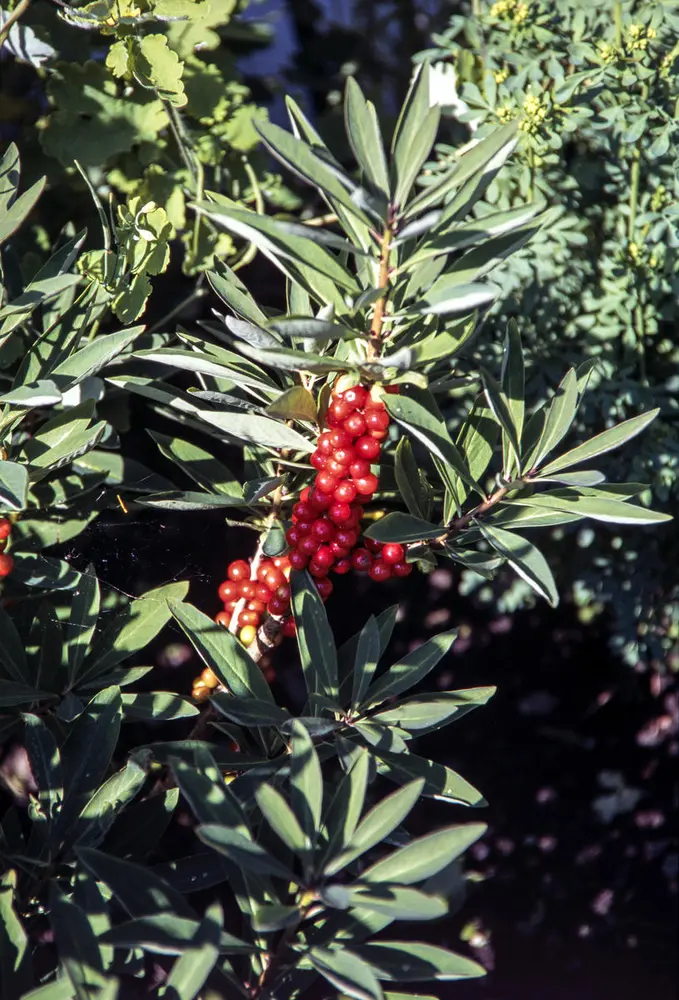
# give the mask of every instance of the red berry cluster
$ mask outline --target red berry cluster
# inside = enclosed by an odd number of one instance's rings
[[[11,555],[4,551],[11,534],[12,525],[10,519],[5,517],[0,517],[0,579],[9,576],[14,567],[14,561]]]
[[[254,641],[257,630],[265,614],[281,617],[290,615],[290,591],[288,582],[290,567],[288,555],[273,558],[260,560],[256,572],[252,572],[251,562],[243,560],[234,561],[228,567],[227,578],[219,587],[218,594],[224,605],[224,610],[217,615],[215,620],[226,627],[230,627],[233,614],[239,602],[243,602],[236,624],[240,630],[239,637],[247,647]]]
[[[381,582],[394,576],[408,576],[412,568],[405,560],[404,548],[398,544],[385,546],[369,540],[359,547],[360,527],[364,504],[370,501],[378,487],[378,477],[371,469],[379,463],[382,442],[388,434],[389,415],[383,402],[372,398],[368,389],[360,384],[333,395],[326,416],[327,429],[320,436],[310,462],[317,471],[313,487],[306,487],[292,510],[292,526],[287,533],[290,566],[296,570],[308,569],[318,583],[326,579],[330,571],[343,575],[352,569],[367,572],[373,580]]]

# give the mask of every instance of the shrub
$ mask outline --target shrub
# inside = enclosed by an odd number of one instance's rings
[[[532,390],[541,395],[554,389],[564,366],[595,358],[591,392],[580,411],[583,422],[613,422],[652,405],[661,413],[651,432],[639,438],[624,460],[633,477],[648,480],[667,511],[676,504],[678,447],[676,394],[679,354],[676,336],[677,242],[677,136],[675,116],[679,18],[670,4],[609,1],[598,5],[482,0],[455,17],[425,55],[438,61],[442,98],[459,131],[481,137],[507,121],[518,124],[519,145],[508,167],[494,178],[476,212],[479,225],[486,214],[510,210],[528,198],[544,199],[557,214],[501,272],[502,292],[486,319],[489,335],[484,342],[493,357],[509,318],[516,319],[533,373]],[[566,534],[575,544],[553,546],[549,553],[562,564],[584,622],[610,611],[613,644],[632,665],[641,658],[661,668],[676,661],[679,615],[675,552],[660,535],[641,544],[636,537],[613,530],[595,534],[578,526]],[[509,595],[481,587],[483,600],[500,600],[504,611],[520,605],[530,595],[525,587]],[[455,150],[442,144],[429,168],[432,181],[454,161]],[[605,468],[614,476],[622,470],[615,457]],[[466,585],[471,591],[484,583],[468,574]]]
[[[584,520],[643,525],[668,520],[635,501],[641,486],[609,482],[591,463],[644,431],[656,411],[638,414],[579,443],[566,441],[593,372],[589,360],[565,373],[553,397],[534,406],[526,397],[526,370],[518,325],[509,322],[499,367],[469,349],[500,287],[491,283],[506,257],[549,224],[535,204],[474,218],[487,187],[516,147],[516,126],[508,124],[461,150],[433,185],[415,187],[440,123],[425,67],[414,79],[387,153],[375,111],[351,79],[344,99],[347,134],[359,168],[356,178],[338,163],[294,102],[288,103],[293,133],[259,123],[263,143],[296,176],[314,184],[337,225],[331,228],[270,218],[236,203],[222,192],[207,192],[195,208],[209,223],[258,248],[286,276],[287,310],[257,302],[226,262],[216,262],[208,280],[229,311],[195,333],[146,334],[138,327],[102,335],[86,305],[97,293],[86,267],[76,270],[77,238],[57,250],[28,288],[8,292],[0,313],[2,343],[10,348],[1,432],[0,509],[14,564],[4,579],[0,634],[4,734],[21,739],[31,764],[27,811],[12,805],[2,818],[4,964],[3,997],[115,997],[151,975],[150,956],[158,956],[163,994],[185,1000],[200,996],[298,997],[319,977],[342,995],[381,1000],[392,984],[481,976],[481,966],[438,945],[402,940],[394,921],[429,921],[445,913],[462,886],[458,858],[484,831],[483,823],[456,823],[414,838],[403,826],[421,795],[469,808],[484,805],[481,794],[452,769],[417,754],[417,738],[459,719],[492,696],[492,688],[429,692],[419,687],[451,648],[456,632],[437,634],[390,667],[383,667],[397,609],[370,616],[361,631],[337,646],[324,610],[329,570],[368,571],[375,582],[431,569],[443,558],[490,578],[505,563],[552,605],[559,597],[547,559],[525,532]],[[259,535],[252,560],[232,563],[217,622],[186,601],[187,585],[175,583],[122,604],[102,594],[92,567],[81,574],[41,551],[79,531],[97,512],[97,490],[106,483],[130,502],[156,510],[221,510]],[[177,424],[177,435],[155,436],[159,448],[197,487],[158,488],[118,449],[115,416],[132,393]],[[191,701],[180,693],[136,689],[150,668],[130,665],[171,617],[189,639],[205,667]],[[283,639],[295,632],[303,696],[278,705],[260,664]],[[6,238],[30,209],[39,189],[18,196],[17,154],[11,149],[2,166]],[[130,748],[121,725],[135,718],[180,727],[193,715],[191,731]],[[450,395],[461,389],[474,396],[455,434],[447,418]],[[242,472],[232,474],[220,458],[225,441],[243,450]],[[194,828],[178,836],[179,799],[194,817]],[[275,653],[294,662],[289,644]]]

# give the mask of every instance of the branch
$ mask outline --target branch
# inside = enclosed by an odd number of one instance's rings
[[[380,264],[377,287],[383,292],[375,304],[370,331],[369,356],[373,358],[378,356],[383,337],[383,331],[389,287],[390,268],[389,264],[395,223],[392,212],[390,207],[389,217],[381,241]]]
[[[17,6],[7,18],[4,24],[0,29],[0,49],[8,37],[11,29],[16,22],[20,19],[29,7],[31,0],[20,0]]]

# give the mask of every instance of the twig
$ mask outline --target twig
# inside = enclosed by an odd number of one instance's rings
[[[23,15],[29,7],[31,0],[20,0],[17,6],[7,18],[4,24],[0,29],[0,48],[4,44],[8,37],[10,31],[13,26]]]
[[[381,241],[380,264],[377,287],[383,292],[375,304],[370,331],[369,356],[373,358],[378,356],[383,336],[383,328],[385,317],[389,286],[390,268],[390,259],[394,229],[394,218],[391,208],[388,219]]]

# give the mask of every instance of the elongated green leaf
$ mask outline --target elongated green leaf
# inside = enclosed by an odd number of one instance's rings
[[[484,834],[487,828],[485,824],[478,823],[461,826],[451,826],[419,838],[368,868],[362,875],[362,880],[369,882],[392,882],[408,885],[428,879],[435,875],[463,853]]]
[[[286,371],[306,371],[321,374],[336,371],[347,371],[351,369],[351,364],[338,358],[280,347],[264,349],[245,344],[238,344],[242,353],[266,366],[277,368]]]
[[[229,859],[233,864],[247,872],[276,876],[294,882],[294,874],[279,861],[271,855],[259,844],[233,829],[213,824],[203,824],[196,829],[196,834],[202,842]]]
[[[145,692],[125,694],[122,697],[123,711],[126,720],[167,721],[193,717],[199,714],[198,709],[189,701],[172,692]]]
[[[108,845],[114,855],[124,858],[129,856],[130,860],[141,860],[153,851],[171,821],[179,799],[179,788],[171,788],[164,792],[132,804],[115,820],[109,835]]]
[[[283,796],[271,784],[261,783],[254,794],[260,810],[270,826],[288,848],[298,854],[306,854],[312,843],[302,829],[297,818]]]
[[[428,980],[453,980],[475,978],[485,975],[485,969],[476,962],[437,946],[408,941],[375,941],[359,948],[359,952],[375,971],[381,980],[406,982]]]
[[[507,434],[504,445],[505,457],[505,468],[509,467],[510,451],[512,447],[517,455],[517,469],[520,469],[520,444],[522,437],[525,414],[525,367],[521,339],[517,324],[513,320],[509,323],[506,337],[501,379],[502,392],[512,427],[512,435]]]
[[[100,948],[86,913],[78,906],[66,898],[57,886],[53,883],[51,892],[50,907],[50,917],[60,961],[73,985],[77,1000],[91,1000],[93,989],[106,985]]]
[[[531,542],[507,530],[479,522],[479,530],[494,549],[505,558],[519,576],[523,579],[541,596],[545,598],[552,607],[558,606],[559,598],[552,572],[544,556]]]
[[[267,407],[267,411],[271,416],[286,420],[290,419],[313,422],[317,422],[317,413],[315,400],[309,390],[302,386],[293,386],[285,391]]]
[[[170,601],[169,607],[172,614],[194,646],[204,663],[213,670],[229,691],[241,698],[253,697],[270,704],[274,702],[269,686],[259,668],[248,655],[245,649],[235,636],[191,605]]]
[[[363,534],[380,542],[397,542],[406,543],[437,539],[444,533],[444,528],[440,525],[433,525],[420,517],[394,511],[370,525]]]
[[[667,522],[672,519],[671,515],[658,512],[620,500],[587,496],[561,498],[550,495],[537,495],[524,500],[518,496],[516,503],[543,509],[552,509],[603,522],[623,524],[651,524]]]
[[[326,876],[335,875],[347,865],[387,838],[407,817],[422,794],[424,784],[422,780],[416,779],[383,799],[363,818],[341,852],[326,865],[324,872]]]
[[[38,789],[38,800],[49,829],[56,817],[63,798],[63,780],[60,753],[54,736],[50,730],[38,716],[27,714],[23,716],[24,728],[24,738],[33,777]]]
[[[570,428],[577,412],[578,399],[577,378],[574,369],[570,369],[562,381],[556,395],[548,406],[544,424],[540,438],[534,450],[526,460],[528,469],[537,468],[547,454],[555,448],[565,436]]]
[[[430,65],[426,63],[418,67],[400,113],[392,140],[394,202],[401,208],[405,207],[408,196],[421,168],[429,155],[438,130],[440,115],[440,107],[431,105],[430,84]]]
[[[53,405],[62,401],[62,393],[53,380],[49,379],[40,379],[34,383],[19,386],[11,391],[0,396],[0,404],[10,404],[14,407],[28,409]]]
[[[166,994],[172,1000],[193,1000],[198,995],[217,962],[222,925],[224,917],[221,905],[217,900],[209,906],[192,939],[186,946],[182,954],[176,961],[167,979]]]
[[[556,459],[540,470],[542,476],[548,476],[591,459],[621,446],[645,429],[658,415],[660,409],[654,409],[622,422],[599,434]]]
[[[100,944],[108,944],[115,947],[140,948],[151,953],[173,955],[182,954],[186,946],[194,939],[199,926],[199,921],[168,912],[154,914],[127,921],[107,931],[98,938]],[[254,946],[221,930],[217,945],[219,952],[225,954],[247,953],[254,950]]]
[[[224,716],[239,725],[250,727],[275,726],[282,726],[290,722],[292,717],[287,710],[278,706],[271,701],[267,701],[251,697],[239,697],[223,692],[216,692],[212,697],[211,702]]]
[[[30,677],[22,640],[12,620],[4,609],[0,606],[0,666],[6,675],[8,675],[18,683],[28,685]]]
[[[324,605],[316,588],[308,574],[294,572],[291,578],[292,609],[297,627],[297,640],[308,694],[320,694],[332,699],[338,698],[338,672],[336,648]]]
[[[50,372],[51,377],[61,384],[63,379],[65,385],[71,386],[100,371],[121,354],[144,332],[145,326],[138,326],[110,334],[97,336],[94,340],[71,355]]]
[[[85,846],[98,846],[112,825],[116,817],[122,810],[140,791],[146,780],[146,771],[134,760],[130,760],[122,769],[108,779],[93,795],[80,814],[71,834],[73,842]]]
[[[364,804],[370,765],[370,756],[367,749],[361,748],[351,762],[348,772],[344,775],[324,816],[324,823],[327,842],[324,859],[328,860],[347,845],[353,836],[360,819]]]
[[[478,309],[488,306],[497,296],[499,289],[493,285],[476,282],[458,282],[455,275],[445,274],[431,286],[420,303],[416,303],[412,308],[424,315],[459,315],[471,313]]]
[[[353,77],[349,77],[347,81],[344,105],[345,127],[354,155],[363,174],[370,184],[387,198],[389,194],[389,177],[382,138],[374,105],[366,100],[360,87]]]
[[[369,688],[364,702],[361,708],[365,711],[409,689],[426,677],[449,651],[458,634],[456,629],[435,636],[408,654],[385,673]]]
[[[419,469],[414,457],[411,444],[407,437],[403,437],[399,442],[395,454],[395,472],[396,482],[400,493],[411,515],[424,519],[424,501]]]
[[[318,973],[342,994],[360,1000],[383,1000],[383,993],[371,967],[356,954],[345,948],[334,950],[315,946],[308,953],[309,960]]]
[[[182,895],[174,890],[147,867],[118,859],[92,848],[82,847],[76,850],[77,855],[87,870],[98,880],[106,884],[119,902],[131,917],[151,916],[161,911],[169,911],[180,917],[195,919],[195,914]]]
[[[353,684],[351,700],[352,707],[359,705],[365,696],[375,672],[381,652],[380,635],[376,619],[371,615],[358,637],[353,673]]]
[[[5,511],[20,511],[26,509],[29,483],[28,470],[25,465],[15,462],[0,460],[0,508]]]
[[[28,216],[37,202],[44,188],[46,179],[44,177],[35,182],[30,188],[14,200],[13,193],[7,198],[6,178],[15,172],[8,167],[4,168],[8,158],[16,149],[15,145],[11,144],[2,162],[2,178],[0,182],[2,186],[3,203],[0,215],[0,244],[9,238],[20,226]],[[18,170],[15,175],[18,183]]]
[[[298,317],[293,316],[277,318],[269,323],[270,328],[274,329],[283,336],[313,339],[320,342],[327,341],[341,340],[349,337],[354,333],[350,328],[339,324],[313,317]]]
[[[26,996],[32,982],[29,944],[27,935],[15,908],[15,900],[17,893],[17,872],[13,869],[6,870],[0,880],[0,982],[1,996],[9,998]]]
[[[418,402],[402,395],[386,395],[385,400],[388,411],[393,418],[411,434],[419,440],[436,456],[471,488],[482,493],[469,471],[464,460],[457,447],[452,441],[444,423]]]
[[[82,575],[74,592],[69,616],[66,626],[65,639],[67,647],[69,685],[73,685],[92,641],[100,609],[100,595],[99,584],[93,568],[91,564]]]
[[[201,486],[211,492],[215,491],[232,496],[242,496],[242,488],[236,478],[225,465],[209,453],[192,443],[175,437],[170,437],[150,430],[151,436],[158,446],[162,454],[173,462]]]
[[[217,824],[230,827],[244,836],[249,836],[246,819],[239,802],[224,782],[220,769],[209,755],[203,754],[198,762],[198,766],[193,766],[175,757],[171,757],[170,762],[173,774],[183,796],[187,801],[196,818],[203,824]]]
[[[486,703],[495,692],[494,687],[484,687],[465,690],[420,694],[404,700],[391,707],[371,715],[371,720],[376,723],[395,727],[413,733],[427,732],[457,720],[475,708]]]
[[[327,887],[322,894],[323,901],[327,904],[341,909],[356,908],[383,914],[393,920],[402,920],[415,921],[435,919],[447,914],[448,906],[444,898],[401,885],[359,883],[349,886],[339,885]]]
[[[178,601],[183,599],[188,591],[188,583],[179,582],[165,585],[150,591],[132,602],[124,610],[117,614],[101,633],[96,637],[89,653],[85,659],[80,676],[80,681],[100,675],[149,643],[160,631],[170,619],[169,600]]]
[[[480,792],[472,785],[450,768],[410,753],[393,751],[378,745],[371,751],[379,760],[378,771],[386,777],[399,784],[418,779],[424,780],[423,795],[434,799],[476,807],[482,807],[487,804]]]
[[[212,288],[218,296],[240,316],[258,326],[266,326],[267,318],[235,273],[221,260],[215,259],[214,270],[207,271],[207,278]]]
[[[310,735],[300,721],[294,720],[292,727],[292,754],[290,760],[290,782],[292,807],[300,822],[301,826],[312,845],[316,843],[320,829],[323,800],[323,780],[319,758]]]

